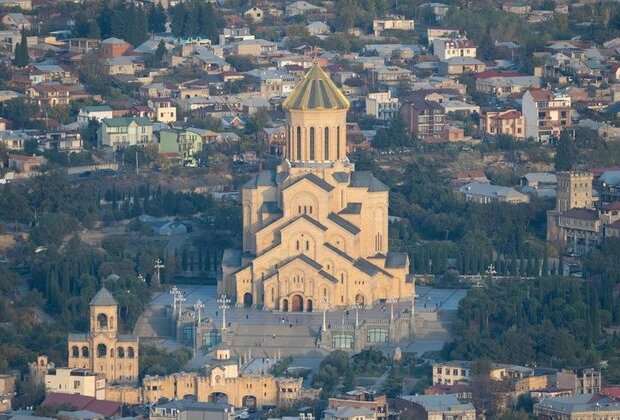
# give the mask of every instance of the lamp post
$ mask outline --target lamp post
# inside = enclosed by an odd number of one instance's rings
[[[390,304],[390,320],[393,321],[394,319],[394,306],[393,306],[396,301],[397,303],[397,299],[388,299],[387,302],[388,303]]]
[[[231,301],[225,294],[222,294],[220,298],[217,301],[219,305],[219,307],[222,311],[222,331],[225,331],[226,327],[226,309],[228,309]]]
[[[197,324],[200,325],[201,321],[201,310],[204,309],[205,306],[203,302],[199,299],[198,299],[194,305],[194,308],[197,314]]]
[[[359,316],[358,311],[363,308],[361,307],[363,306],[358,303],[357,302],[354,306],[355,312],[355,328],[357,329],[359,326]]]
[[[201,319],[201,311],[205,306],[199,298],[195,303],[194,305],[195,313],[197,316],[197,322],[194,326],[194,334],[193,341],[194,347],[194,358],[196,355],[196,351],[198,335],[198,328],[200,327]]]
[[[326,311],[329,304],[329,299],[326,297],[325,296],[322,300],[323,304],[323,318],[322,331],[326,331],[327,328],[326,323]]]
[[[162,269],[166,267],[163,263],[163,261],[158,258],[155,261],[154,269],[156,270],[156,278],[155,276],[156,281],[151,285],[155,288],[159,288],[161,284],[160,271]]]
[[[169,293],[173,298],[173,312],[176,316],[177,303],[177,300],[179,296],[181,293],[177,286],[173,286]]]

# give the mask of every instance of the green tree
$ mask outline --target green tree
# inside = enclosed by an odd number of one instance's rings
[[[402,395],[404,374],[400,365],[397,363],[393,366],[392,366],[387,377],[385,381],[382,385],[381,391],[389,398],[395,398]]]
[[[15,56],[13,62],[14,65],[18,67],[24,67],[28,65],[29,61],[28,47],[26,34],[24,29],[22,29],[20,42],[16,44]]]
[[[161,33],[165,32],[167,18],[165,10],[160,2],[158,2],[157,6],[150,8],[148,14],[148,28],[149,32],[156,33]]]
[[[554,161],[556,171],[570,171],[576,163],[577,155],[577,149],[575,145],[574,140],[569,130],[564,130],[559,139],[556,146],[556,153]]]
[[[156,61],[161,63],[164,57],[164,56],[167,52],[166,46],[164,41],[162,38],[159,43],[155,52],[155,57]]]

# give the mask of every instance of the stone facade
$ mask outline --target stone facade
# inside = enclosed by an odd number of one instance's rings
[[[270,310],[291,311],[309,311],[325,308],[370,305],[382,299],[404,299],[412,297],[412,285],[406,283],[410,261],[405,253],[388,252],[388,188],[370,173],[356,171],[346,156],[346,118],[349,102],[319,66],[315,64],[283,103],[287,116],[287,156],[275,172],[263,170],[242,188],[243,224],[243,250],[225,252],[223,263],[223,275],[218,284],[218,291],[236,299],[237,304]]]
[[[107,382],[111,384],[120,383],[135,384],[138,380],[139,345],[137,336],[123,335],[118,333],[118,303],[107,289],[102,288],[90,302],[90,331],[85,334],[69,334],[68,343],[68,366],[72,368],[81,368],[105,375]]]

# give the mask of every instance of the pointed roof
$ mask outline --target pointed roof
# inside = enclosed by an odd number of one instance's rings
[[[288,97],[283,101],[282,105],[284,109],[304,110],[305,109],[348,109],[350,104],[348,100],[342,92],[322,69],[316,62],[298,83]]]
[[[118,303],[112,294],[104,287],[102,287],[93,298],[90,302],[90,306],[117,306]]]

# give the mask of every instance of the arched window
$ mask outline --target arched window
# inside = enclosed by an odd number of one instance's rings
[[[130,358],[134,358],[135,356],[133,347],[128,347],[127,352],[127,357]]]
[[[82,357],[89,357],[89,348],[87,346],[83,346],[81,350],[82,354]]]
[[[337,129],[336,143],[337,145],[336,158],[339,159],[340,159],[340,126],[338,126]]]
[[[324,132],[324,158],[325,160],[329,160],[330,155],[329,150],[329,128],[327,127],[325,127]]]
[[[292,157],[292,148],[293,128],[291,127],[290,126],[288,131],[287,148],[287,153],[286,153],[291,159]]]
[[[310,133],[309,146],[310,152],[309,159],[311,160],[315,160],[315,131],[314,127],[310,127]]]
[[[302,141],[301,138],[301,127],[298,126],[297,129],[297,145],[296,149],[297,160],[301,160]]]
[[[106,315],[102,313],[99,313],[97,317],[98,327],[101,328],[106,328],[108,325],[108,319]]]
[[[111,348],[110,351],[110,357],[114,357],[114,348]]]
[[[79,348],[76,346],[72,346],[71,353],[73,358],[74,357],[79,357]]]
[[[97,356],[100,357],[106,357],[107,355],[107,348],[105,344],[99,344],[97,347]]]
[[[125,356],[125,351],[123,347],[118,347],[117,350],[117,357],[120,358],[124,358]]]

